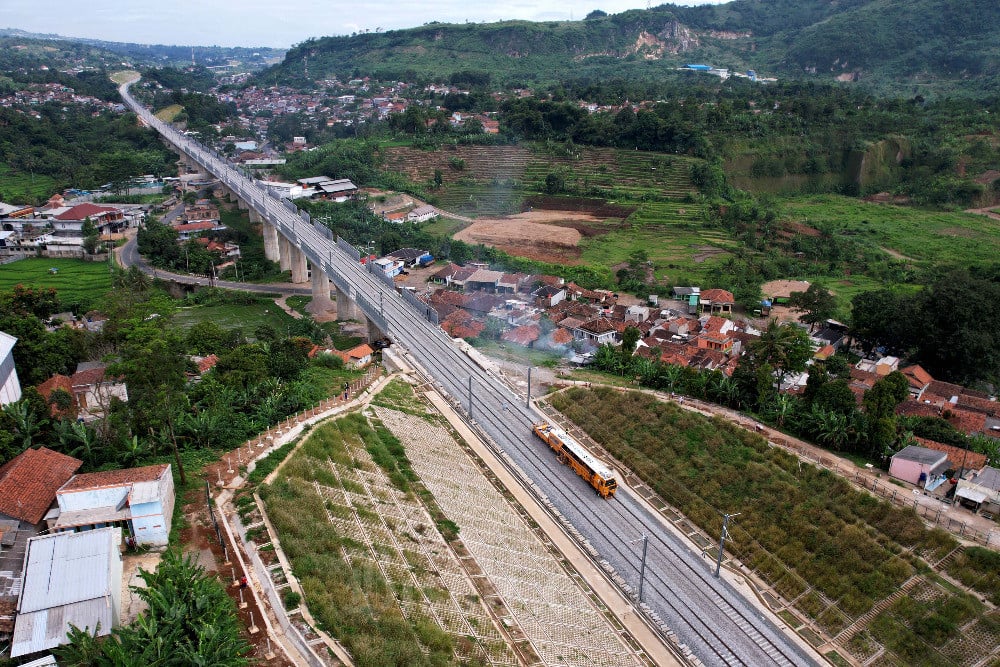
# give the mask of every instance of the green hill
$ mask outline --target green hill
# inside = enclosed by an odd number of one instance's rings
[[[1000,53],[994,36],[1000,32],[1000,4],[992,0],[800,0],[740,0],[721,5],[694,7],[668,5],[575,21],[547,22],[508,21],[489,24],[427,24],[418,28],[308,40],[289,51],[283,63],[268,71],[268,81],[278,75],[293,84],[324,78],[375,75],[385,78],[441,78],[462,71],[489,72],[493,84],[537,84],[584,77],[622,76],[634,79],[659,79],[690,62],[703,62],[739,71],[754,68],[763,76],[849,80],[870,88],[909,94],[914,87],[973,95],[995,94]]]

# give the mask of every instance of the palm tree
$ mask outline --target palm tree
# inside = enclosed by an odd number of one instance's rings
[[[23,451],[31,447],[35,438],[47,422],[47,420],[38,416],[26,400],[22,400],[2,406],[3,411],[14,423],[14,430],[16,435],[20,440],[20,450]]]
[[[659,383],[661,388],[672,393],[678,389],[681,383],[683,372],[683,367],[673,364],[663,364],[661,372],[659,376]]]
[[[812,350],[807,335],[799,328],[791,324],[779,324],[776,319],[772,319],[757,341],[751,344],[749,350],[755,362],[759,364],[767,363],[776,369],[779,375],[779,384],[788,373],[801,371],[812,354]]]

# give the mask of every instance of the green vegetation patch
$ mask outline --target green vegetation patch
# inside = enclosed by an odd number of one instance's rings
[[[272,484],[261,488],[261,495],[303,589],[307,605],[322,626],[345,644],[360,667],[380,667],[387,664],[428,665],[453,664],[453,639],[435,625],[424,622],[416,615],[409,620],[401,613],[395,588],[386,579],[379,567],[367,558],[350,558],[349,554],[363,547],[330,523],[324,498],[317,493],[314,482],[335,487],[336,481],[328,473],[331,461],[339,466],[351,466],[353,459],[351,449],[364,447],[387,455],[385,463],[398,462],[383,434],[369,427],[364,417],[357,414],[319,426],[283,469],[280,477]]]
[[[67,307],[78,304],[84,309],[91,309],[102,296],[111,289],[112,277],[108,263],[68,259],[28,258],[0,266],[0,291],[8,291],[18,284],[34,287],[55,288],[61,305]]]
[[[784,202],[785,215],[791,220],[836,234],[848,236],[865,245],[887,251],[898,259],[937,264],[975,265],[994,262],[1000,249],[1000,222],[981,215],[952,212],[925,210],[917,208],[865,202],[852,198],[834,195],[791,198]]]
[[[43,201],[60,188],[59,183],[53,178],[44,174],[14,172],[8,165],[0,163],[0,180],[3,184],[0,188],[0,200],[10,203],[19,202],[39,202]]]
[[[181,329],[186,330],[201,322],[214,322],[224,329],[241,328],[247,336],[252,336],[255,328],[268,324],[283,335],[296,320],[270,300],[262,300],[258,302],[245,304],[208,304],[179,308],[174,317],[174,321]]]
[[[551,395],[551,403],[710,535],[719,533],[722,511],[742,512],[731,528],[733,553],[789,599],[798,596],[795,607],[833,635],[928,566],[913,553],[939,556],[958,545],[951,536],[926,528],[913,511],[897,508],[858,490],[829,471],[803,464],[780,448],[769,447],[763,438],[720,419],[709,419],[644,394],[601,388],[590,390],[577,388]],[[874,621],[870,634],[906,664],[949,664],[958,648],[949,648],[964,625],[974,621],[985,623],[982,602],[958,588],[945,589],[927,580],[916,583],[912,591]],[[976,548],[959,555],[948,570],[975,590],[992,597],[998,589],[996,553]],[[860,659],[865,651],[861,641],[850,647]],[[985,642],[981,651],[989,651],[994,644]]]

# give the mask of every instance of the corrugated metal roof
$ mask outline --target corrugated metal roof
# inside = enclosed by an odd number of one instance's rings
[[[34,538],[29,541],[22,593],[20,597],[11,650],[12,657],[33,653],[55,647],[64,640],[71,624],[94,632],[100,623],[101,635],[108,634],[117,622],[112,602],[112,586],[122,586],[118,575],[114,574],[113,561],[121,558],[117,550],[121,532],[113,527],[78,533],[61,533]]]
[[[110,633],[116,619],[112,618],[112,606],[110,600],[102,597],[25,614],[18,614],[12,639],[11,656],[16,657],[52,648],[61,644],[66,637],[71,625],[87,630],[93,635],[100,624],[99,637]]]
[[[62,533],[37,537],[29,540],[24,577],[24,586],[18,609],[20,614],[101,597],[109,593],[111,585],[121,585],[110,581],[110,560],[112,553],[118,557],[115,541],[118,529],[105,528],[77,533]]]
[[[909,445],[894,455],[893,459],[900,459],[929,465],[937,463],[943,458],[947,459],[947,455],[943,453],[923,447],[913,445]]]

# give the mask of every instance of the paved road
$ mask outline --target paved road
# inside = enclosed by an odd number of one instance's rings
[[[544,417],[488,369],[479,365],[392,287],[372,274],[351,255],[348,244],[338,245],[327,230],[300,217],[290,204],[274,199],[220,157],[155,119],[123,89],[122,96],[148,123],[221,180],[305,253],[315,270],[320,269],[358,304],[366,316],[403,347],[412,363],[422,369],[444,393],[463,406],[471,420],[531,481],[538,494],[569,520],[586,544],[634,587],[638,589],[638,568],[643,552],[643,535],[648,537],[643,597],[652,617],[671,629],[682,644],[707,665],[813,665],[819,662],[815,654],[782,632],[775,617],[766,618],[726,578],[714,579],[711,565],[663,524],[662,520],[624,488],[612,502],[603,500],[532,435],[531,425]]]
[[[180,274],[153,267],[144,260],[138,252],[136,239],[132,238],[118,250],[119,263],[125,268],[136,266],[144,273],[153,277],[177,282],[182,284],[208,286],[259,293],[271,293],[285,295],[311,295],[311,289],[307,287],[299,287],[284,283],[278,284],[265,284],[247,283],[206,278],[189,274]]]

